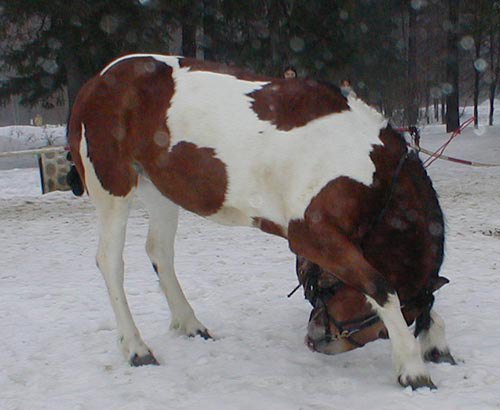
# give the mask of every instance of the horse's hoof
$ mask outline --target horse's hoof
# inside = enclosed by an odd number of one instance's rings
[[[147,354],[143,356],[139,356],[138,354],[134,354],[131,358],[129,362],[131,366],[136,367],[147,365],[159,365],[159,363],[150,351]]]
[[[456,365],[457,364],[455,360],[449,351],[440,351],[436,348],[433,349],[425,353],[424,358],[424,360],[428,362],[439,363],[448,363],[452,365]]]
[[[203,329],[205,330],[197,330],[196,334],[192,336],[199,336],[206,340],[213,340],[213,338],[210,334],[207,329]]]
[[[403,376],[399,376],[398,380],[399,384],[403,387],[406,387],[411,386],[412,390],[415,390],[419,388],[425,387],[429,388],[432,390],[438,389],[437,388],[432,381],[429,376],[420,376],[413,378],[408,377],[405,382],[402,377]]]

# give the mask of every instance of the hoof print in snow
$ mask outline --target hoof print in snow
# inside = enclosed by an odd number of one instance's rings
[[[147,365],[159,365],[159,363],[150,351],[149,353],[143,356],[140,356],[136,354],[130,359],[130,365],[134,367],[137,367]]]
[[[210,334],[207,329],[203,329],[205,330],[197,330],[196,334],[190,336],[192,337],[199,336],[206,340],[213,340],[213,338]]]

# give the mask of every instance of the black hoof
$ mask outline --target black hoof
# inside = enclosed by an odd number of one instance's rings
[[[206,340],[213,340],[213,338],[210,334],[207,329],[203,330],[197,330],[196,334],[193,334],[189,336],[192,337],[199,336]]]
[[[425,361],[429,362],[438,363],[448,363],[452,365],[456,365],[457,364],[455,360],[449,351],[440,351],[436,348],[435,348],[425,353],[424,357]]]
[[[432,381],[429,376],[419,376],[415,378],[411,379],[409,379],[405,382],[404,383],[400,375],[398,379],[399,384],[403,387],[406,387],[411,386],[412,390],[416,390],[416,389],[425,387],[429,388],[432,390],[438,389],[437,388]]]
[[[130,365],[136,367],[147,365],[159,365],[158,361],[156,359],[151,352],[147,352],[149,353],[143,356],[138,356],[136,353],[130,360]]]

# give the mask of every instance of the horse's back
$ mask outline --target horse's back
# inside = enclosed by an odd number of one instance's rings
[[[133,56],[110,65],[84,87],[77,100],[71,118],[69,142],[73,150],[78,150],[81,138],[85,138],[91,163],[104,189],[116,196],[126,196],[137,184],[138,174],[142,173],[148,177],[162,194],[188,210],[226,223],[249,224],[256,218],[264,218],[285,227],[289,220],[302,217],[311,200],[330,181],[340,176],[347,176],[367,185],[371,184],[374,168],[370,155],[373,145],[380,144],[379,131],[384,124],[381,117],[359,100],[347,101],[326,86],[311,81],[267,80],[231,71],[227,67],[164,56]]]

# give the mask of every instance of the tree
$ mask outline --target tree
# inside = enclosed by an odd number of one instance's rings
[[[495,104],[496,89],[500,79],[500,25],[497,20],[496,29],[492,26],[490,30],[489,37],[490,47],[489,45],[490,63],[490,75],[489,98],[489,104],[490,108],[489,113],[489,126],[493,125]],[[497,10],[498,14],[500,11],[500,6]]]
[[[320,79],[331,78],[333,66],[337,69],[346,66],[353,52],[344,34],[346,23],[340,16],[343,1],[332,2],[325,0],[310,1],[306,0],[252,0],[237,2],[230,0],[212,0],[205,9],[204,24],[205,38],[204,49],[216,60],[248,67],[259,73],[279,76],[284,66],[290,64],[297,66],[301,75],[308,75]]]
[[[500,0],[492,0],[492,7],[490,17],[491,18],[488,32],[489,44],[489,63],[490,61],[489,69],[490,75],[489,98],[489,103],[490,107],[489,114],[489,126],[493,125],[495,97],[496,95],[496,89],[500,79]]]
[[[458,35],[459,13],[459,0],[449,0],[449,21],[450,25],[448,33],[447,48],[448,48],[447,63],[447,80],[449,87],[448,94],[446,100],[447,105],[446,116],[446,128],[447,132],[452,132],[458,130],[460,125],[459,122],[459,56]]]
[[[61,102],[64,87],[67,86],[67,97],[71,105],[81,85],[112,59],[121,54],[147,49],[151,51],[164,49],[168,39],[161,31],[156,29],[165,19],[165,15],[159,15],[139,2],[131,0],[66,0],[0,0],[0,36],[3,40],[0,44],[2,55],[2,71],[8,74],[1,80],[0,100],[6,101],[12,95],[21,95],[21,104],[32,105],[40,102],[49,107]]]
[[[464,31],[469,35],[462,39],[463,47],[465,50],[473,48],[472,59],[472,65],[474,72],[474,88],[473,93],[474,115],[474,124],[477,129],[479,123],[478,109],[481,87],[481,78],[486,70],[487,66],[487,61],[483,58],[484,50],[489,45],[487,44],[493,21],[492,17],[494,14],[493,5],[494,1],[490,0],[478,0],[473,3],[465,3],[463,12],[464,26]],[[468,42],[472,43],[474,47],[467,47]],[[469,39],[474,41],[467,41]]]
[[[408,124],[412,126],[416,125],[418,120],[419,102],[418,100],[417,89],[418,80],[417,75],[417,18],[417,10],[410,0],[408,2],[409,24],[408,32],[409,30],[408,41],[408,85],[409,89],[407,111]]]

